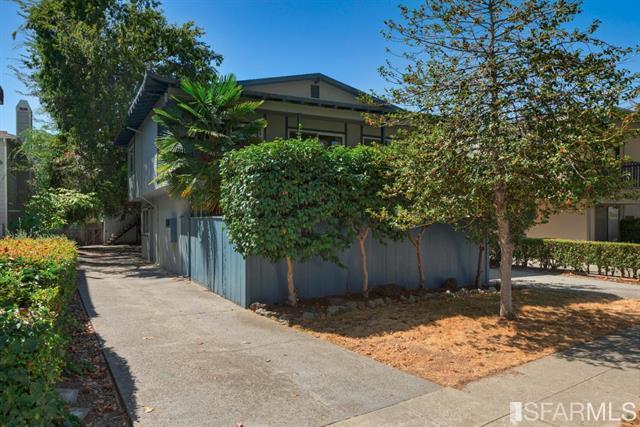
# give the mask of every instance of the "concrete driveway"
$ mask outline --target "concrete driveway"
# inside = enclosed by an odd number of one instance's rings
[[[434,392],[441,388],[430,382],[407,374],[283,326],[239,307],[186,280],[172,276],[138,258],[133,248],[95,247],[82,249],[78,283],[81,295],[92,322],[103,343],[108,361],[131,418],[136,425],[170,426],[231,426],[241,423],[245,426],[260,425],[324,425],[353,417]]]
[[[627,283],[621,283],[584,276],[574,275],[567,275],[562,273],[536,269],[513,269],[513,283],[517,286],[533,286],[549,288],[559,290],[566,290],[590,292],[597,292],[615,295],[621,298],[640,299],[640,285]],[[499,270],[495,269],[491,269],[489,278],[493,281],[499,281]]]

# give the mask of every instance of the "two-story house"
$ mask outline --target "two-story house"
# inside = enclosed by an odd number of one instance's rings
[[[581,209],[569,210],[551,216],[547,222],[533,227],[527,233],[529,237],[546,238],[557,238],[577,240],[620,241],[620,221],[629,218],[640,218],[640,200],[636,198],[628,198],[620,199],[603,200],[595,206]],[[640,137],[636,137],[629,140],[621,149],[620,155],[631,160],[623,166],[623,175],[628,175],[631,181],[631,186],[637,190],[637,194],[640,194]]]
[[[363,120],[362,113],[383,113],[395,110],[395,106],[374,106],[363,103],[359,98],[361,91],[322,74],[310,74],[239,81],[243,88],[243,97],[265,101],[258,111],[266,120],[268,125],[263,131],[262,138],[267,141],[278,138],[295,137],[301,128],[303,137],[316,137],[327,146],[339,144],[353,146],[360,143],[382,142],[391,137],[392,130],[368,126]],[[128,181],[129,201],[141,203],[142,209],[142,253],[145,258],[177,273],[181,273],[182,268],[179,245],[174,244],[182,231],[180,219],[191,215],[190,206],[186,201],[173,199],[167,193],[164,185],[154,182],[157,163],[155,141],[158,135],[158,126],[152,119],[153,109],[161,107],[174,95],[179,93],[178,81],[148,72],[130,108],[125,125],[115,141],[117,145],[128,146]]]

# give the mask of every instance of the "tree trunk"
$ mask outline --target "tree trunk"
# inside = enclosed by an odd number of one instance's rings
[[[295,287],[294,283],[293,268],[293,263],[290,257],[286,256],[287,266],[287,275],[288,297],[288,303],[292,306],[297,306],[297,296]]]
[[[484,251],[485,247],[484,242],[480,244],[479,245],[479,250],[477,266],[477,270],[474,283],[475,286],[478,290],[481,286],[480,285],[480,277],[482,272],[483,256]]]
[[[357,236],[358,242],[361,258],[361,265],[363,277],[362,290],[364,298],[368,298],[369,289],[368,282],[367,256],[366,254],[365,243],[370,229],[366,227],[364,231],[357,231]]]
[[[412,243],[416,250],[417,263],[419,275],[419,289],[421,290],[425,289],[425,277],[421,251],[421,240],[425,231],[429,226],[422,226],[419,231],[415,238],[411,234],[411,232],[408,233],[408,237],[410,242]]]
[[[515,319],[512,302],[512,284],[511,277],[512,273],[513,249],[513,245],[511,241],[509,220],[507,214],[506,189],[503,185],[494,194],[495,199],[494,202],[495,206],[498,232],[498,240],[501,252],[500,269],[500,316],[507,319]]]

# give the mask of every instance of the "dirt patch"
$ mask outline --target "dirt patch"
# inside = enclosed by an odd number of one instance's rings
[[[82,306],[79,296],[76,292],[71,305],[71,310],[75,323],[72,327],[73,331],[71,344],[69,350],[70,362],[63,379],[56,387],[79,390],[77,402],[72,405],[76,407],[86,408],[90,410],[83,422],[85,426],[126,426],[130,425],[127,414],[122,407],[114,384],[92,325]]]
[[[286,322],[313,335],[402,370],[446,386],[460,386],[467,382],[481,378],[613,332],[640,324],[640,300],[624,300],[608,294],[531,289],[514,289],[514,302],[518,315],[517,321],[504,321],[496,315],[499,311],[499,296],[497,292],[465,292],[432,294],[422,298],[387,301],[384,305],[360,307],[333,315],[318,311],[321,304],[316,300],[308,306],[304,304],[294,311],[281,306],[271,306],[267,309]],[[305,320],[297,315],[305,312],[316,312]]]

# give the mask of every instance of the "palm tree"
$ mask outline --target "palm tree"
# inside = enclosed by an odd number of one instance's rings
[[[242,90],[233,74],[217,77],[209,83],[194,82],[186,79],[181,81],[180,86],[182,93],[171,97],[171,101],[163,108],[155,109],[154,119],[160,127],[160,135],[156,141],[158,161],[155,182],[168,184],[170,194],[175,197],[186,198],[195,209],[211,214],[219,214],[220,183],[221,179],[219,165],[224,154],[229,151],[259,140],[258,133],[267,126],[265,119],[255,119],[256,110],[263,102],[241,100]]]

